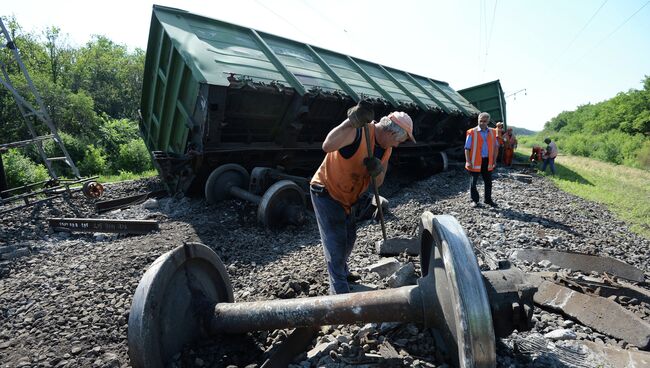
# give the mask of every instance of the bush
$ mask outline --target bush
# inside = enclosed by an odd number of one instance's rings
[[[10,149],[7,153],[3,154],[3,163],[5,168],[5,172],[9,188],[17,187],[33,183],[44,181],[49,179],[49,173],[44,165],[35,163],[16,149]]]
[[[636,157],[637,161],[641,168],[648,170],[650,170],[650,140],[646,140],[642,146],[636,153]]]
[[[117,168],[120,171],[127,171],[135,173],[141,173],[148,170],[152,170],[153,166],[149,152],[145,145],[144,141],[141,139],[133,139],[127,143],[119,146],[119,152],[117,162],[118,163]]]
[[[106,151],[110,156],[118,155],[120,145],[128,143],[132,140],[139,139],[139,132],[137,123],[127,119],[113,119],[105,115],[102,119],[101,134]]]
[[[93,145],[88,145],[85,152],[83,160],[79,163],[78,167],[82,176],[89,176],[97,174],[103,174],[107,172],[107,167],[106,156],[103,150]]]

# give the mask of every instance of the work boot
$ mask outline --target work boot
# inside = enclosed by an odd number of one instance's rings
[[[347,277],[347,281],[350,282],[354,282],[358,281],[362,278],[360,274],[357,272],[351,271],[353,272],[348,273]]]

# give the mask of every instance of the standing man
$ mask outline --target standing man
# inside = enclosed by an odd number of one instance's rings
[[[512,128],[509,127],[503,137],[503,141],[498,143],[504,145],[503,154],[503,161],[504,165],[508,167],[512,165],[513,155],[518,143]]]
[[[479,174],[483,177],[485,195],[484,202],[493,207],[497,207],[497,205],[492,199],[492,172],[495,167],[497,154],[499,145],[496,130],[487,126],[491,116],[486,112],[481,112],[478,116],[478,126],[466,131],[465,154],[466,162],[465,167],[469,172],[471,176],[470,194],[474,207],[479,207],[479,194],[477,189],[477,185]]]
[[[496,125],[497,143],[498,141],[499,147],[497,157],[497,163],[503,163],[504,159],[504,123],[502,122],[497,122]]]
[[[374,116],[372,105],[365,100],[348,110],[348,118],[330,131],[324,141],[322,147],[326,154],[322,163],[310,182],[310,192],[322,242],[329,276],[330,294],[349,293],[348,279],[351,277],[347,263],[356,239],[356,222],[352,212],[361,195],[368,189],[372,176],[379,187],[383,182],[392,149],[408,139],[414,140],[412,119],[405,112],[394,112],[380,119],[378,123],[372,124]],[[370,156],[368,151],[363,127],[368,124],[371,147]]]
[[[542,167],[542,172],[545,172],[547,165],[550,165],[551,173],[553,175],[555,175],[556,169],[555,171],[554,161],[558,154],[558,149],[556,143],[549,138],[547,138],[543,141],[548,145],[543,156],[544,161]]]

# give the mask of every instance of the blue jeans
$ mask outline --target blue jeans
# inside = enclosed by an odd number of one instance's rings
[[[319,229],[329,276],[330,290],[330,294],[341,294],[350,292],[347,277],[349,272],[347,261],[352,251],[356,238],[356,222],[353,216],[346,214],[342,205],[331,197],[326,191],[320,193],[310,190],[313,207]]]
[[[545,172],[547,165],[550,165],[550,169],[552,174],[555,175],[555,169],[554,162],[555,158],[545,158],[543,162],[542,168],[541,171]]]

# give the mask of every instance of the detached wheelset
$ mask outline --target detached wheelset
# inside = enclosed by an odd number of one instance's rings
[[[230,198],[237,198],[258,204],[257,217],[259,222],[268,228],[278,228],[290,224],[299,225],[304,222],[306,215],[306,203],[304,191],[291,180],[280,180],[269,187],[261,197],[244,189],[249,187],[250,176],[242,166],[235,164],[225,164],[215,169],[209,176],[205,185],[205,196],[208,203],[215,203]]]
[[[104,191],[104,188],[102,184],[98,182],[94,181],[88,181],[83,184],[82,188],[82,192],[86,198],[91,199],[93,199],[101,197]]]
[[[128,335],[130,363],[136,368],[166,366],[174,355],[187,345],[206,337],[263,330],[374,322],[414,322],[437,328],[442,332],[450,361],[459,367],[496,367],[495,331],[501,336],[506,336],[516,328],[523,331],[532,318],[532,294],[519,292],[523,281],[496,270],[489,278],[481,274],[469,240],[453,216],[435,216],[426,211],[421,217],[419,240],[421,244],[422,276],[414,286],[347,294],[282,300],[234,303],[232,289],[225,267],[215,253],[205,245],[193,243],[183,245],[159,257],[145,274],[137,287],[129,316]],[[504,320],[493,320],[495,315]]]

